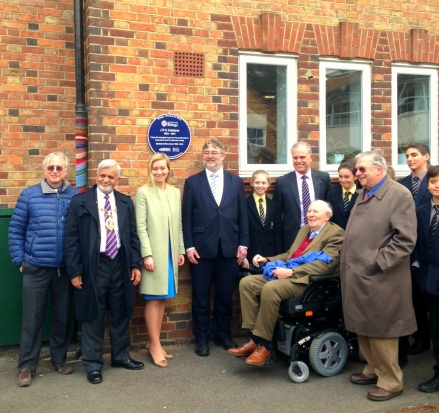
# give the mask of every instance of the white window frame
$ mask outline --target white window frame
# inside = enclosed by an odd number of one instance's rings
[[[397,177],[402,177],[412,173],[407,165],[398,165],[398,115],[397,111],[398,107],[398,81],[397,83],[398,74],[408,74],[430,76],[430,100],[429,104],[430,110],[430,164],[434,165],[438,165],[438,75],[438,68],[430,66],[417,66],[406,64],[393,64],[391,70],[391,98],[392,114],[391,112],[392,124],[391,130],[392,136],[392,163]]]
[[[288,55],[277,54],[273,55],[266,55],[259,53],[244,52],[239,54],[239,70],[238,68],[239,82],[239,175],[242,177],[250,177],[255,170],[263,168],[273,177],[281,176],[289,172],[294,169],[290,152],[292,146],[297,140],[297,57]],[[287,116],[285,120],[287,134],[286,138],[287,164],[249,164],[247,161],[247,77],[247,64],[252,63],[268,65],[282,66],[286,66],[287,79],[286,92],[287,96],[286,111]]]
[[[328,172],[331,177],[338,177],[338,164],[327,164],[326,109],[326,69],[347,70],[352,70],[362,72],[362,83],[361,87],[362,99],[362,146],[361,151],[368,151],[371,147],[371,64],[367,62],[357,61],[351,61],[347,62],[336,59],[321,59],[319,63],[319,113],[320,119],[319,126],[320,130],[319,155],[319,169]]]

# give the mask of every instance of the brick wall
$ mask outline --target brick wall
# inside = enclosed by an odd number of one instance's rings
[[[192,144],[186,154],[172,162],[174,183],[182,190],[185,178],[202,168],[200,153],[205,140],[212,137],[219,138],[229,151],[224,166],[235,173],[238,168],[238,50],[293,54],[298,56],[298,138],[310,142],[317,150],[319,135],[319,56],[372,61],[372,124],[373,146],[382,148],[385,155],[390,158],[391,123],[390,102],[390,62],[439,63],[439,1],[419,0],[374,3],[351,0],[324,1],[302,0],[299,4],[287,0],[242,2],[206,1],[189,2],[152,0],[140,2],[136,0],[85,0],[85,22],[89,149],[90,185],[98,162],[108,157],[118,160],[123,168],[120,191],[133,196],[137,188],[145,182],[146,168],[151,153],[146,136],[149,124],[156,116],[169,112],[179,115],[188,122],[192,133]],[[40,164],[45,153],[62,148],[74,160],[74,98],[73,1],[25,0],[13,4],[8,0],[0,0],[0,130],[2,142],[0,156],[0,207],[13,207],[20,190],[40,179]],[[191,338],[190,319],[191,286],[187,265],[180,272],[179,296],[167,303],[163,337],[166,341],[184,341]],[[205,54],[205,76],[201,78],[173,76],[173,55],[175,51]],[[146,340],[142,302],[138,301],[132,325],[133,342],[140,343]],[[235,296],[234,330],[239,331],[239,297]],[[313,166],[318,167],[317,155]]]

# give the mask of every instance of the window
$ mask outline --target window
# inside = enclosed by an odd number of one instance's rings
[[[399,175],[407,174],[409,170],[405,158],[406,147],[413,143],[425,143],[430,149],[430,163],[437,164],[437,117],[438,113],[437,94],[438,83],[437,70],[406,65],[393,65],[392,70],[392,164]]]
[[[370,80],[370,65],[363,63],[346,63],[338,61],[320,61],[320,69],[320,162],[320,169],[325,170],[335,176],[340,162],[344,157],[353,156],[363,151],[371,149],[371,142],[370,122],[371,116],[370,109],[371,103]]]
[[[251,176],[252,172],[261,168],[265,169],[273,176],[279,176],[292,170],[292,160],[290,154],[291,147],[296,140],[296,103],[297,99],[296,84],[296,58],[274,55],[267,56],[255,53],[248,53],[239,55],[239,171],[241,176]]]

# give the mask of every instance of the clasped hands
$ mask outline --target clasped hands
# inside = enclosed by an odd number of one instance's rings
[[[277,278],[280,279],[286,279],[291,278],[294,271],[291,270],[291,269],[278,267],[272,271],[272,275]],[[252,262],[254,266],[258,268],[262,265],[263,265],[268,261],[267,258],[261,256],[261,255],[258,254],[253,257]]]

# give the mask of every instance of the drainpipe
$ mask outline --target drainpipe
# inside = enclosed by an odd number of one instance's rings
[[[74,0],[74,15],[75,37],[75,66],[76,88],[76,100],[75,111],[76,115],[75,124],[76,165],[76,187],[80,193],[87,191],[87,173],[88,137],[87,132],[88,128],[87,115],[87,108],[85,102],[85,80],[84,57],[83,7],[83,0]]]

